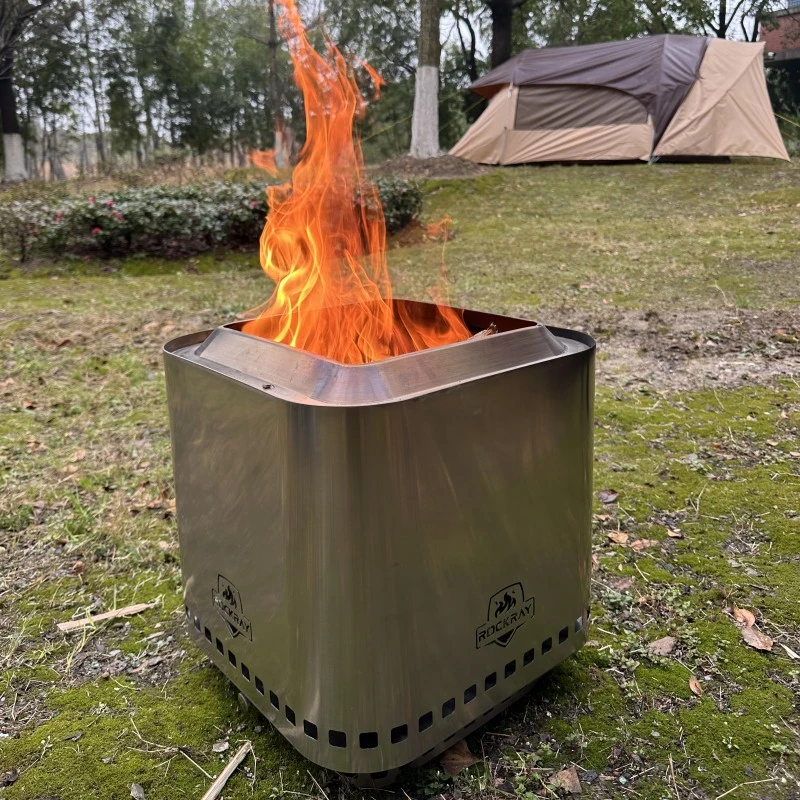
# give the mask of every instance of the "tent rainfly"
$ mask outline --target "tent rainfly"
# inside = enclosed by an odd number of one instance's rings
[[[662,157],[750,156],[789,159],[772,112],[762,64],[763,43],[738,42],[677,35],[662,35],[626,41],[524,51],[471,85],[472,90],[490,99],[488,107],[450,152],[456,156],[479,163],[508,164],[536,162],[646,160]]]

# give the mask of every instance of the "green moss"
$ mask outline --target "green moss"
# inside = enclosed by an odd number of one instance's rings
[[[248,253],[204,258],[189,270],[177,263],[125,262],[110,276],[89,263],[76,276],[71,263],[34,276],[18,274],[2,284],[14,314],[4,321],[0,357],[15,381],[0,396],[0,518],[4,563],[15,589],[0,594],[4,707],[32,681],[37,717],[17,738],[0,740],[0,771],[16,768],[25,773],[4,795],[10,799],[127,797],[134,781],[151,797],[199,797],[209,782],[183,755],[145,746],[135,733],[164,747],[181,746],[212,775],[226,759],[210,749],[232,726],[231,740],[252,738],[259,761],[253,793],[243,773],[232,779],[225,797],[266,797],[292,791],[316,794],[307,769],[324,784],[324,775],[302,759],[256,715],[240,711],[229,685],[179,632],[180,583],[175,518],[158,500],[173,487],[160,348],[168,337],[212,326],[264,301],[271,288]],[[593,785],[581,771],[586,796],[665,798],[665,778],[674,770],[679,796],[716,796],[742,782],[776,776],[798,780],[798,716],[791,702],[800,689],[800,668],[777,643],[770,654],[748,648],[729,613],[733,603],[753,610],[764,633],[800,652],[800,585],[797,421],[800,393],[794,381],[777,380],[767,385],[669,394],[650,387],[615,389],[600,383],[596,403],[595,488],[616,488],[620,498],[608,506],[596,504],[591,645],[540,681],[529,696],[469,740],[472,750],[488,759],[452,781],[435,766],[405,774],[400,788],[416,799],[458,789],[465,798],[530,797],[543,790],[550,773],[572,761],[599,776]],[[605,336],[615,328],[615,309],[791,308],[795,307],[797,166],[745,165],[508,169],[468,180],[427,182],[426,216],[453,215],[456,236],[444,249],[454,303],[560,319],[563,307],[587,313]],[[148,650],[148,635],[171,634],[181,655],[165,683],[151,687],[146,673],[103,679],[79,663],[97,644],[130,658]],[[423,245],[390,251],[398,294],[424,297],[440,271],[442,246]],[[100,603],[104,609],[157,598],[157,609],[101,627],[88,638],[57,635],[54,625]],[[656,543],[638,551],[612,543],[606,534],[618,530]],[[677,638],[674,653],[654,658],[646,646],[666,634]],[[328,796],[379,796],[325,784]],[[695,675],[706,694],[696,698],[688,684]],[[667,528],[678,528],[685,538],[669,538]]]
[[[52,693],[48,703],[57,716],[19,739],[5,742],[0,753],[0,771],[35,764],[3,795],[11,800],[51,795],[56,789],[63,800],[106,800],[111,797],[128,797],[131,783],[140,783],[148,797],[200,797],[211,782],[176,749],[182,749],[208,773],[216,776],[231,754],[216,755],[210,747],[215,741],[229,737],[233,749],[239,740],[251,739],[258,754],[258,781],[260,790],[268,794],[271,787],[296,790],[308,787],[307,765],[284,740],[252,712],[243,712],[222,675],[216,669],[200,667],[171,682],[166,695],[158,689],[144,689],[124,680],[104,680],[75,689]],[[224,796],[232,798],[252,797],[249,782],[240,775],[229,783]]]

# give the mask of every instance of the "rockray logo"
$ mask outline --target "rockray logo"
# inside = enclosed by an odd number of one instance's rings
[[[490,598],[487,616],[487,621],[476,630],[476,648],[480,648],[493,643],[505,647],[511,640],[516,630],[534,616],[535,609],[534,598],[525,598],[524,591],[521,583],[515,583],[501,590]]]
[[[212,589],[212,599],[217,611],[226,624],[233,637],[241,635],[252,641],[252,631],[250,621],[244,616],[240,594],[237,588],[224,576],[218,574],[218,584],[217,589]]]

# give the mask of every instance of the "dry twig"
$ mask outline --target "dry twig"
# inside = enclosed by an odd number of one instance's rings
[[[228,780],[252,750],[252,745],[250,741],[246,741],[234,755],[203,796],[201,800],[216,800],[224,788]]]
[[[150,603],[142,603],[124,607],[96,615],[57,624],[57,628],[63,632],[69,632],[87,627],[106,620],[127,616],[134,615],[155,607],[157,604],[157,600]]]

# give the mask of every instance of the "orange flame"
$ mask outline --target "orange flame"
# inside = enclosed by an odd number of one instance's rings
[[[278,341],[347,364],[365,363],[467,339],[471,335],[457,311],[440,305],[422,318],[412,318],[408,306],[393,303],[385,251],[386,227],[377,189],[363,178],[363,154],[353,131],[354,120],[363,116],[366,104],[346,59],[331,43],[326,58],[315,51],[308,40],[294,0],[277,0],[282,8],[281,33],[287,42],[294,67],[294,78],[304,97],[307,137],[289,185],[268,187],[270,212],[260,240],[261,265],[277,286],[260,316],[244,325],[244,332]],[[369,67],[368,72],[379,90],[380,77]]]
[[[278,171],[276,164],[275,150],[265,150],[263,151],[254,149],[250,153],[250,158],[251,162],[254,166],[267,172],[273,176],[277,175]]]

